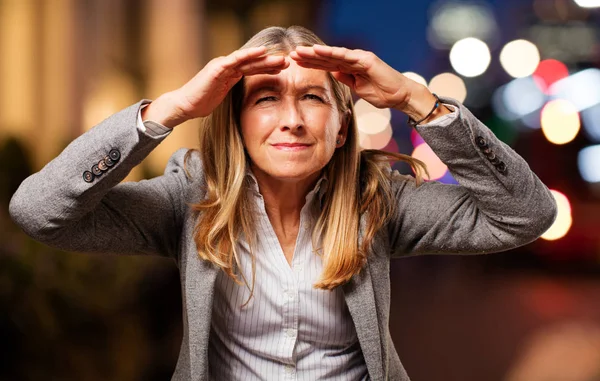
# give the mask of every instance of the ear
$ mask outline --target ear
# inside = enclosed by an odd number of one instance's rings
[[[340,129],[336,137],[336,148],[338,148],[342,147],[345,143],[347,136],[349,126],[352,119],[352,114],[350,110],[347,110],[341,117],[341,124]]]

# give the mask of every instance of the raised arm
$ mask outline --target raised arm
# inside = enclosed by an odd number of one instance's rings
[[[202,174],[198,157],[191,156],[190,164],[197,176],[187,177],[183,167],[184,150],[178,151],[170,160],[164,175],[151,180],[120,184],[133,167],[142,161],[169,133],[170,129],[189,119],[208,115],[223,99],[229,90],[245,75],[261,73],[277,73],[289,65],[282,56],[268,56],[263,47],[235,51],[227,56],[213,59],[195,76],[180,88],[162,95],[142,109],[150,101],[142,101],[123,110],[105,120],[72,142],[61,154],[42,169],[25,180],[12,198],[9,209],[13,220],[35,239],[66,250],[105,252],[142,252],[176,256],[179,235],[187,208],[188,190],[200,193]],[[138,128],[138,119],[144,120],[142,128]]]
[[[27,233],[41,242],[67,250],[90,251],[133,252],[160,253],[173,256],[175,252],[177,232],[181,224],[181,216],[184,207],[176,197],[182,192],[186,180],[181,167],[183,152],[178,152],[171,158],[164,175],[151,180],[117,185],[144,157],[168,135],[168,131],[154,137],[139,130],[136,125],[139,109],[144,102],[140,102],[113,115],[75,140],[56,158],[49,163],[40,171],[27,178],[12,197],[9,210],[13,219]]]
[[[317,45],[310,47],[299,47],[289,55],[302,66],[330,71],[335,78],[349,86],[356,94],[377,107],[395,108],[407,114],[412,120],[422,122],[415,128],[449,169],[460,185],[449,185],[436,182],[427,182],[417,187],[409,177],[396,174],[393,183],[396,211],[388,226],[388,230],[392,254],[396,256],[427,253],[480,253],[505,250],[534,241],[553,223],[556,213],[556,205],[550,192],[518,154],[495,137],[493,133],[458,102],[447,98],[442,98],[440,103],[454,106],[432,108],[437,100],[427,88],[403,76],[372,53],[366,51]]]
[[[393,185],[397,205],[396,214],[389,224],[389,234],[394,255],[407,255],[431,253],[486,253],[506,250],[526,244],[536,239],[550,227],[556,216],[556,203],[548,189],[531,170],[525,160],[500,140],[466,108],[457,101],[447,98],[442,98],[443,103],[456,106],[456,114],[435,120],[429,124],[416,127],[421,136],[447,166],[459,185],[443,184],[436,181],[426,182],[418,186],[406,176],[395,174]]]

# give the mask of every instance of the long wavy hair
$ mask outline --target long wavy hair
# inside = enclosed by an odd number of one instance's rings
[[[365,264],[374,235],[388,220],[395,210],[390,187],[390,160],[405,161],[413,168],[417,185],[421,183],[423,176],[427,171],[423,162],[406,155],[375,150],[360,149],[351,93],[349,88],[328,74],[339,112],[343,115],[349,113],[347,137],[344,145],[336,149],[331,160],[323,170],[327,179],[320,214],[311,236],[316,253],[322,256],[323,270],[320,278],[313,287],[330,290],[349,281],[355,274],[359,273]],[[240,116],[244,91],[244,79],[233,87],[224,100],[208,117],[204,118],[199,132],[200,138],[199,151],[202,161],[206,183],[206,197],[192,207],[198,212],[198,219],[194,235],[199,257],[213,263],[239,284],[244,283],[249,287],[251,298],[254,289],[255,263],[253,247],[256,240],[253,208],[254,204],[249,192],[251,179],[246,176],[250,161],[244,147],[240,130]],[[310,30],[297,26],[287,28],[270,27],[261,31],[251,38],[242,48],[266,46],[268,54],[287,54],[298,46],[309,46],[325,43]],[[247,280],[240,268],[240,254],[236,247],[236,241],[243,237],[251,249],[252,257],[252,280]],[[361,217],[365,218],[362,239],[359,240]]]

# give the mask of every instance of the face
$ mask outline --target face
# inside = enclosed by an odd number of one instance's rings
[[[258,75],[246,77],[244,98],[240,118],[243,140],[247,151],[252,161],[252,169],[257,176],[266,175],[284,181],[295,181],[316,179],[321,171],[333,156],[335,149],[343,145],[345,138],[345,129],[326,72],[319,70],[302,68],[291,60],[289,67],[276,75]]]

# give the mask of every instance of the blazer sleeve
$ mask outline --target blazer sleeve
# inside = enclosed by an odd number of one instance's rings
[[[120,183],[134,167],[142,161],[169,133],[158,135],[147,134],[137,128],[137,116],[142,105],[147,104],[148,100],[143,100],[111,116],[70,143],[63,152],[38,172],[25,179],[11,199],[9,210],[14,221],[29,235],[39,241],[58,248],[75,251],[124,253],[146,253],[166,255],[175,258],[185,210],[184,191],[189,181],[183,168],[184,150],[177,151],[171,158],[163,175],[150,180]]]
[[[460,102],[447,98],[440,98],[444,103],[456,106],[458,114],[450,123],[436,125],[436,121],[416,128],[424,140],[447,166],[459,185],[428,181],[417,187],[413,178],[394,172],[392,176],[392,189],[396,204],[396,210],[388,225],[388,233],[393,256],[400,256],[435,253],[472,254],[502,251],[526,244],[536,239],[550,227],[556,216],[556,204],[549,190],[531,170],[523,158],[501,141]]]

